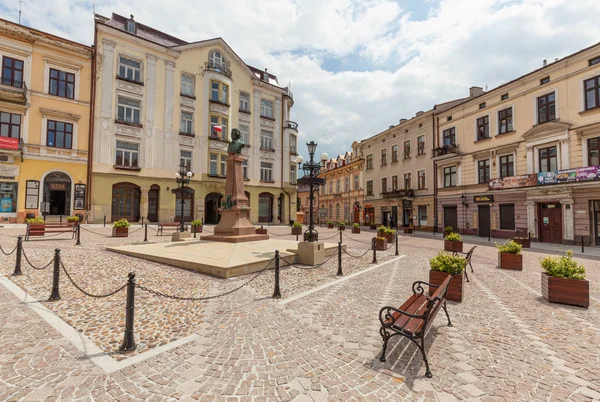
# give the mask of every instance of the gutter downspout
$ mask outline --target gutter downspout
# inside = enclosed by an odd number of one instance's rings
[[[88,218],[91,204],[92,186],[92,172],[94,149],[94,130],[95,108],[96,77],[96,71],[97,67],[96,63],[97,49],[97,32],[96,21],[94,21],[94,42],[92,54],[91,88],[90,98],[90,116],[88,138],[88,148],[87,171],[87,192],[85,208],[88,212]]]
[[[438,220],[438,186],[437,181],[438,183],[437,170],[437,164],[435,160],[433,160],[433,177],[434,181],[433,185],[434,189],[434,226],[433,230],[434,236],[437,232]],[[433,132],[433,149],[437,148],[436,147],[436,139],[439,138],[439,117],[432,115],[432,122],[434,127]]]
[[[283,148],[284,141],[284,128],[285,124],[283,120],[284,114],[284,94],[282,94],[281,122],[281,167],[282,176],[281,177],[281,188],[288,197],[288,225],[291,219],[291,195],[285,190],[284,185],[284,146]],[[284,218],[284,216],[281,217]]]

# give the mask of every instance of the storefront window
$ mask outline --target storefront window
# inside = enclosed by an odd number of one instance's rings
[[[15,213],[17,205],[17,195],[18,183],[14,182],[0,182],[0,212],[5,213]]]

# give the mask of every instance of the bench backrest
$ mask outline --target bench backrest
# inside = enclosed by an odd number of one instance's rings
[[[424,330],[426,331],[433,321],[439,310],[442,306],[445,301],[448,288],[449,284],[453,277],[452,275],[448,275],[446,279],[445,279],[431,296],[429,296],[429,300],[426,312],[425,313],[426,318],[425,319],[426,321]]]
[[[465,257],[466,260],[470,260],[474,251],[477,246],[473,246],[467,253]]]

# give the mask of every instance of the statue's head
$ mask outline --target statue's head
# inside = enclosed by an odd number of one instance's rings
[[[241,137],[241,133],[238,128],[234,128],[231,130],[231,134],[232,138],[234,141],[240,139]]]

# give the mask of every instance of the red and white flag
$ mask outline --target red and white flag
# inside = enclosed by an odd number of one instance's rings
[[[213,126],[213,129],[218,132],[221,133],[222,131],[222,126]]]

